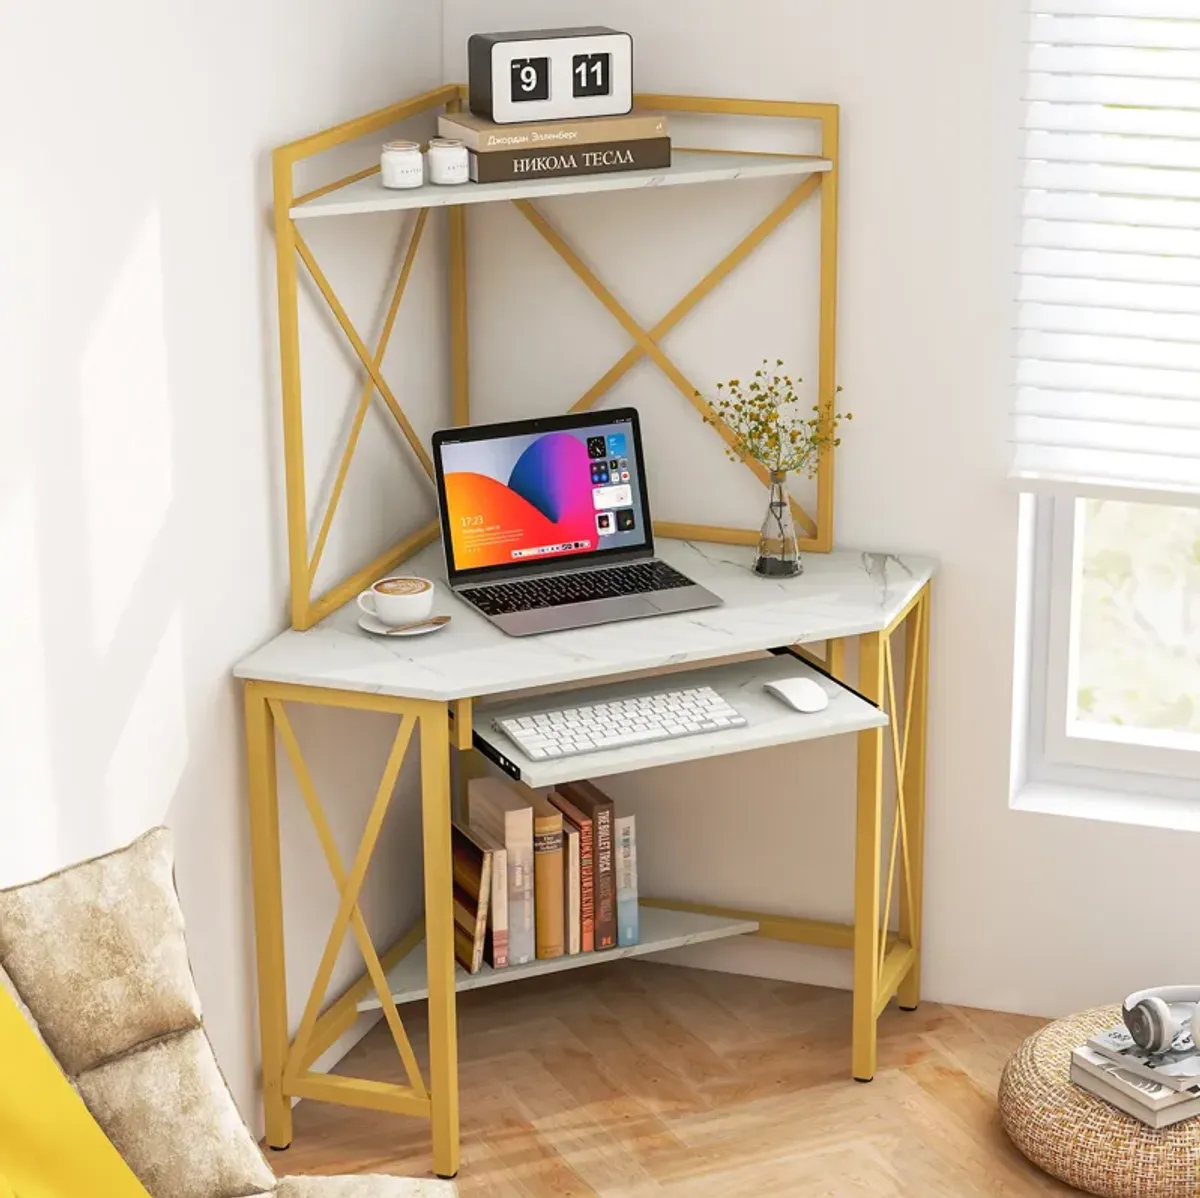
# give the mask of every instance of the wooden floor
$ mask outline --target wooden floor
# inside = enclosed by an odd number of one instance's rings
[[[1035,1019],[925,1004],[915,1013],[886,1012],[880,1027],[880,1070],[869,1086],[849,1080],[850,995],[843,992],[648,963],[620,962],[459,996],[462,1141],[461,1196],[621,1195],[633,1198],[785,1195],[789,1198],[1014,1196],[1076,1193],[1038,1173],[1012,1149],[997,1121],[994,1098],[1001,1067],[1017,1043],[1040,1023]],[[305,1101],[296,1108],[294,1146],[270,1157],[279,1173],[377,1172],[428,1177],[430,1166],[427,1123]],[[387,1029],[381,1022],[342,1063],[341,1071],[388,1080],[404,1080]],[[402,1010],[423,1060],[425,1024],[417,1005]]]

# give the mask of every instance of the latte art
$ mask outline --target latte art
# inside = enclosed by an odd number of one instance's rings
[[[389,578],[376,583],[373,589],[383,594],[390,595],[414,595],[421,594],[431,589],[431,585],[427,580],[418,578]]]

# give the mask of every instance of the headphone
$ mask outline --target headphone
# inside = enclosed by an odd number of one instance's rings
[[[1200,1047],[1200,986],[1171,986],[1153,988],[1134,993],[1125,1000],[1122,1007],[1123,1021],[1136,1045],[1148,1053],[1162,1053],[1169,1050],[1178,1034],[1189,1024],[1193,1040]]]

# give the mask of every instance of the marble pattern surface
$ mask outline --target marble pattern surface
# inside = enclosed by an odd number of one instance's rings
[[[481,184],[470,183],[450,186],[428,184],[412,189],[385,189],[376,173],[289,209],[294,220],[435,207],[443,207],[589,193],[701,184],[783,176],[800,176],[832,170],[831,160],[817,157],[765,157],[755,154],[721,153],[675,149],[670,168],[551,178],[528,179]]]
[[[496,970],[484,963],[477,974],[469,974],[459,965],[455,965],[455,987],[457,991],[472,990],[508,982],[617,960],[755,932],[759,925],[754,921],[675,911],[639,905],[639,944],[533,961]],[[387,977],[394,1001],[399,1004],[423,999],[428,996],[425,945],[423,940],[388,973]],[[358,1011],[378,1010],[382,1006],[374,992],[358,1003]]]
[[[544,697],[475,708],[474,731],[520,768],[522,780],[535,788],[729,754],[886,726],[889,717],[875,706],[793,656],[781,655],[701,668],[676,676],[658,676],[635,683],[621,682],[598,688],[586,687],[551,702]],[[576,706],[620,698],[630,698],[671,688],[709,685],[748,720],[745,726],[685,737],[547,760],[531,760],[503,733],[492,727],[493,718],[539,713],[549,706]],[[766,681],[808,677],[824,690],[830,703],[821,712],[798,713],[763,689]]]
[[[889,625],[932,576],[936,567],[931,559],[846,550],[804,556],[804,575],[788,580],[763,579],[752,572],[753,549],[704,543],[658,540],[659,556],[724,599],[722,607],[522,638],[510,638],[448,591],[440,542],[436,542],[394,571],[432,578],[439,584],[434,611],[453,615],[453,622],[441,632],[419,638],[380,638],[357,627],[359,610],[353,600],[307,632],[286,631],[249,655],[235,667],[236,677],[422,699],[448,700],[576,681],[881,630]]]

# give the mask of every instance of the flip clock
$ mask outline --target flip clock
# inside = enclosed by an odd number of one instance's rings
[[[500,124],[547,120],[557,120],[626,114],[633,108],[632,35],[604,27],[590,27],[475,34],[468,39],[469,104],[471,112]]]

